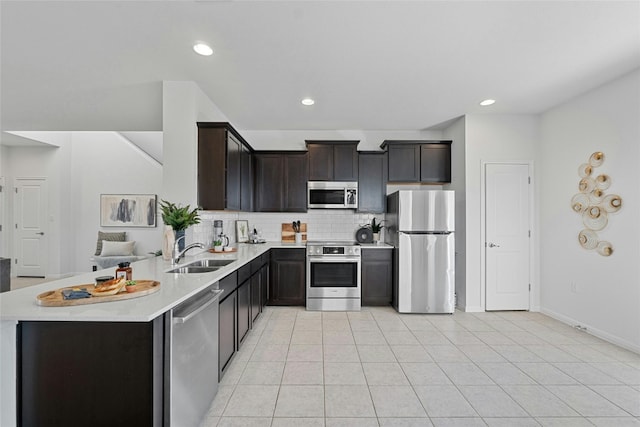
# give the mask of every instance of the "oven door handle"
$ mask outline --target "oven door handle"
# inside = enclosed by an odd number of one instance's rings
[[[308,262],[311,263],[360,263],[361,259],[360,257],[324,257],[308,257]]]

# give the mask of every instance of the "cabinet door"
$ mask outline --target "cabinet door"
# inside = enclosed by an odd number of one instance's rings
[[[237,293],[238,303],[237,301],[238,309],[238,315],[237,319],[238,327],[238,348],[239,348],[251,326],[250,289],[250,284],[251,280],[250,279],[238,286]]]
[[[421,182],[432,183],[451,183],[451,144],[423,144],[421,147]]]
[[[420,182],[420,145],[416,144],[403,144],[401,145],[389,146],[388,151],[388,178],[389,182]]]
[[[262,266],[260,270],[261,280],[261,305],[264,307],[267,303],[268,299],[269,279],[269,268],[268,264]]]
[[[333,181],[358,181],[358,159],[357,144],[335,144],[333,147]]]
[[[250,212],[253,208],[253,192],[252,155],[248,148],[242,144],[241,147],[241,159],[240,194],[240,210],[244,212]]]
[[[219,303],[219,380],[221,380],[236,350],[237,336],[237,326],[236,322],[237,312],[237,293],[234,291]]]
[[[260,212],[279,212],[283,203],[283,181],[284,177],[283,166],[283,159],[282,155],[276,154],[256,154],[255,157],[255,211]]]
[[[226,182],[225,174],[226,150],[226,130],[221,128],[198,128],[198,175],[197,179],[198,191],[198,203],[203,209],[214,210],[223,210],[225,206]]]
[[[252,324],[256,319],[261,311],[262,306],[261,301],[261,276],[259,271],[252,275],[251,280],[251,312]]]
[[[386,209],[387,160],[387,153],[359,153],[358,203],[358,212],[380,213],[384,213]]]
[[[307,144],[307,147],[309,155],[309,174],[308,179],[312,181],[332,181],[333,179],[334,162],[333,155],[333,146],[329,144]]]
[[[392,301],[393,260],[392,262],[393,249],[362,249],[362,277],[362,305],[374,306],[375,305],[390,305]]]
[[[268,304],[273,305],[305,305],[305,249],[272,249],[272,255],[270,269],[269,292],[269,299]]]
[[[240,210],[241,206],[240,198],[241,184],[241,144],[231,132],[227,132],[226,187],[226,204],[225,208],[231,210]]]
[[[2,363],[17,363],[17,374],[16,407],[19,425],[24,427],[37,426],[59,426],[72,427],[129,425],[134,426],[153,426],[162,425],[162,413],[156,410],[158,402],[162,402],[163,390],[163,338],[163,315],[150,322],[20,322],[17,327],[18,338],[15,358],[12,362],[3,359]],[[117,404],[95,404],[105,398],[111,402],[111,398],[117,399]],[[136,398],[127,399],[122,396],[131,396]]]
[[[284,203],[281,211],[290,212],[307,212],[307,191],[308,169],[308,158],[306,153],[297,154],[287,154],[283,155],[283,159],[285,175],[282,198]]]

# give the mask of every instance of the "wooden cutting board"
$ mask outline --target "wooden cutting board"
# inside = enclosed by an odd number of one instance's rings
[[[282,223],[281,240],[285,243],[295,243],[295,234],[292,223]],[[307,224],[302,222],[300,226],[302,237],[302,241],[306,243],[307,237]]]
[[[66,289],[76,289],[85,288],[90,292],[95,288],[95,284],[82,284],[74,286],[62,288],[40,294],[36,298],[36,305],[51,307],[62,306],[72,306],[117,301],[125,300],[145,296],[156,292],[160,290],[160,282],[151,280],[137,280],[136,291],[132,292],[128,292],[123,289],[120,293],[109,296],[94,296],[87,298],[65,300],[61,292]]]

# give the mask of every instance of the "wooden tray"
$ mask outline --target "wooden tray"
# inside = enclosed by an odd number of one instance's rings
[[[160,282],[149,280],[135,280],[137,283],[135,292],[127,292],[124,288],[120,293],[110,296],[94,296],[87,298],[65,300],[62,295],[62,291],[66,289],[86,288],[90,292],[95,288],[95,284],[84,284],[62,288],[40,294],[36,298],[36,305],[51,307],[62,306],[69,306],[82,305],[123,300],[141,297],[154,293],[160,290]]]
[[[281,234],[281,241],[288,243],[295,243],[295,233],[293,229],[293,225],[290,223],[282,223]],[[302,236],[302,241],[306,243],[307,237],[307,223],[301,223],[300,228]]]
[[[233,247],[232,250],[228,251],[219,251],[212,249],[214,248],[208,249],[208,252],[213,253],[223,254],[224,253],[232,253],[237,252],[237,248]]]

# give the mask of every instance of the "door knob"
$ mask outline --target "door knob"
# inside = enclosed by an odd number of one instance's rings
[[[34,234],[43,235],[46,233],[42,232],[37,232]]]
[[[500,247],[500,245],[495,244],[491,242],[487,245],[491,248],[498,247]]]

